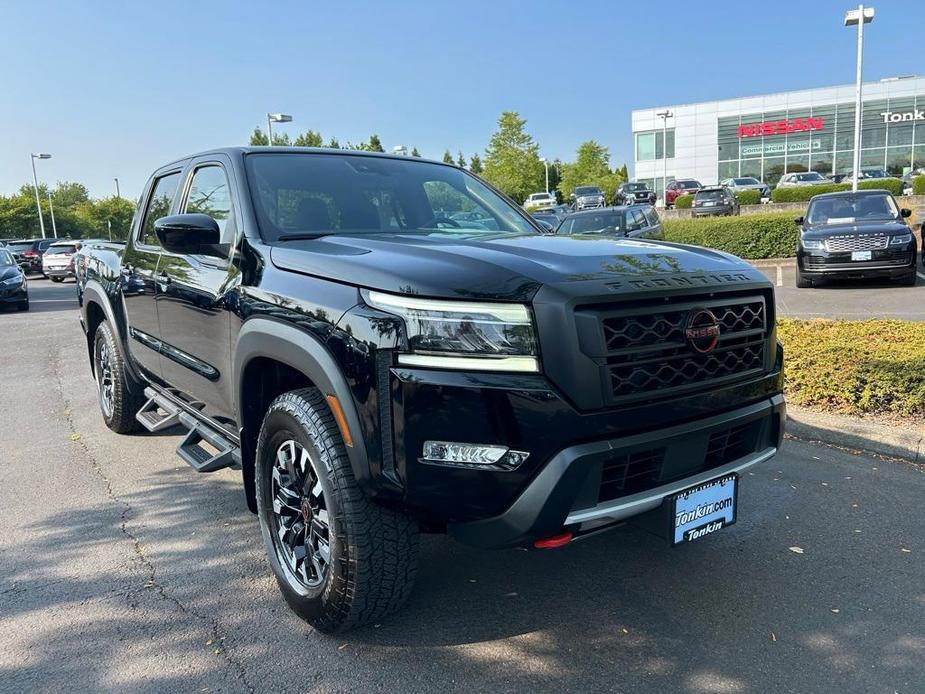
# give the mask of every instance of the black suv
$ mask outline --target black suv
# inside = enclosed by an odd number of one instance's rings
[[[695,193],[691,208],[693,217],[724,215],[738,215],[740,211],[740,205],[733,191],[729,187],[721,186],[707,186],[700,189]]]
[[[144,190],[127,245],[95,243],[81,249],[78,275],[81,317],[104,420],[115,431],[185,429],[177,454],[199,473],[240,467],[247,503],[258,516],[270,565],[291,608],[322,631],[337,631],[378,619],[405,601],[415,577],[419,532],[449,533],[460,541],[483,548],[555,548],[634,519],[675,545],[696,540],[736,522],[739,473],[774,456],[783,435],[782,351],[776,341],[773,287],[762,273],[727,253],[645,239],[551,235],[482,180],[454,165],[382,154],[277,147],[224,149],[190,156],[158,168]],[[600,576],[602,590],[615,579]]]
[[[885,190],[865,190],[856,192],[840,192],[817,195],[811,199],[806,215],[794,220],[800,227],[800,237],[797,255],[796,285],[800,288],[809,288],[827,279],[876,277],[894,279],[907,286],[915,286],[917,257],[915,236],[904,220],[911,215],[911,210],[899,208],[892,194]]]
[[[6,248],[11,253],[18,264],[23,268],[24,272],[38,273],[42,273],[42,258],[46,250],[54,243],[59,240],[54,238],[44,239],[12,240],[7,243]]]
[[[656,194],[647,184],[640,182],[626,182],[619,185],[615,193],[613,203],[615,205],[625,205],[637,203],[646,203],[650,205],[654,205],[657,198]]]
[[[556,233],[563,235],[591,235],[596,234],[621,237],[662,239],[661,221],[654,207],[647,205],[633,205],[587,210],[571,214],[559,226]]]

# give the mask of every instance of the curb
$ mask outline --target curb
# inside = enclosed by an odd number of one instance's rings
[[[921,429],[902,425],[891,425],[869,422],[855,417],[833,414],[824,414],[811,411],[788,404],[786,428],[786,433],[796,439],[826,443],[840,447],[864,451],[919,464],[925,463],[925,436]]]
[[[788,267],[795,265],[796,259],[792,257],[788,258],[762,259],[747,260],[747,262],[754,266],[759,268],[764,267],[773,267],[777,266]]]

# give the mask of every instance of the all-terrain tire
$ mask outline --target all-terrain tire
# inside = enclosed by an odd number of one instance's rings
[[[99,404],[104,421],[111,430],[124,434],[136,431],[141,427],[135,415],[144,403],[142,388],[137,385],[131,390],[128,384],[129,374],[111,328],[107,322],[103,321],[98,325],[94,338],[93,362],[94,374],[97,383]]]
[[[322,393],[313,387],[285,393],[274,400],[266,412],[258,438],[255,465],[258,516],[270,564],[284,597],[294,612],[321,632],[334,633],[371,623],[400,608],[410,594],[416,576],[419,542],[419,526],[407,514],[378,505],[369,499],[357,485],[339,429]],[[308,489],[320,485],[322,499],[314,499],[315,506],[324,506],[328,561],[322,573],[311,567],[305,558],[319,545],[307,536],[320,512],[306,508],[314,502],[307,492],[301,501],[292,501],[291,488]],[[292,446],[293,459],[298,448],[305,475],[298,485],[290,485],[283,500],[288,510],[280,502],[286,466],[282,461]],[[306,540],[285,542],[301,523]],[[301,546],[302,564],[294,557]]]

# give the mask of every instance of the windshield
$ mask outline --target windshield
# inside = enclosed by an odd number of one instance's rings
[[[4,250],[0,250],[0,266],[9,266],[15,264],[11,255],[8,251]]]
[[[734,180],[734,184],[739,186],[754,185],[759,184],[758,180],[754,178],[737,178],[732,180]]]
[[[601,195],[601,188],[584,186],[582,187],[576,187],[574,190],[574,194],[578,196]]]
[[[861,169],[862,176],[870,178],[887,178],[889,177],[886,171],[882,169],[874,169]]]
[[[697,200],[717,200],[723,197],[723,190],[701,190],[695,196]]]
[[[50,246],[46,252],[46,255],[67,254],[71,254],[75,253],[77,249],[75,244],[62,244],[60,245],[56,244],[51,246]]]
[[[513,206],[477,179],[459,168],[419,161],[345,154],[257,153],[246,156],[245,163],[261,234],[266,241],[341,233],[384,233],[407,232],[474,236],[480,234],[511,233],[537,233],[536,228]]]
[[[876,195],[866,194],[864,195],[849,195],[829,198],[825,197],[814,199],[810,204],[807,215],[808,224],[844,224],[858,221],[891,220],[899,217],[899,212],[893,197],[887,194]]]
[[[678,186],[686,190],[696,189],[701,187],[700,183],[696,181],[692,180],[688,180],[686,181],[678,181]]]
[[[11,251],[16,252],[21,252],[33,249],[34,242],[30,241],[25,242],[12,242],[7,245],[6,248]]]
[[[622,212],[603,212],[601,213],[576,215],[566,219],[560,228],[560,233],[570,234],[617,232],[623,231],[624,226],[624,216]]]
[[[547,200],[551,198],[551,194],[547,193],[537,193],[530,196],[531,200]]]
[[[630,192],[644,191],[648,189],[645,183],[630,183],[626,185],[626,190]]]
[[[801,173],[796,176],[797,180],[802,181],[813,181],[824,180],[824,178],[821,174],[814,172],[809,173]]]

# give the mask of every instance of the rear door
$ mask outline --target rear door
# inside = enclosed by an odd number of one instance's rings
[[[181,176],[181,169],[174,169],[156,174],[148,185],[142,214],[124,253],[121,282],[127,318],[129,337],[128,342],[130,355],[137,366],[150,375],[160,378],[161,373],[160,356],[160,336],[156,300],[156,280],[161,252],[161,248],[154,229],[156,219],[170,214],[175,205]]]
[[[204,213],[215,219],[221,231],[221,245],[213,248],[219,255],[163,253],[160,261],[157,303],[161,337],[161,359],[164,381],[206,405],[206,413],[212,417],[233,418],[231,410],[233,381],[231,372],[231,313],[228,302],[240,279],[235,254],[239,228],[231,178],[233,174],[228,157],[214,155],[192,161],[178,205],[178,213]]]

